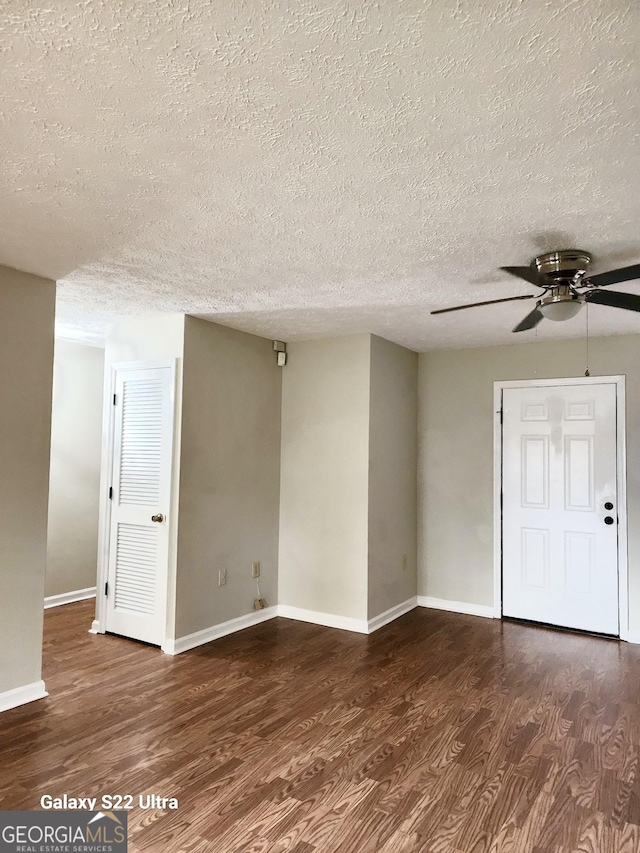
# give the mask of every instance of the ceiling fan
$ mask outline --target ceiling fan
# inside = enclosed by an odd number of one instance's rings
[[[591,260],[591,254],[574,248],[546,253],[534,258],[530,265],[525,267],[501,267],[501,269],[543,290],[542,294],[528,294],[485,301],[431,311],[431,314],[438,314],[480,306],[518,300],[537,298],[536,307],[511,331],[516,332],[532,329],[544,318],[557,321],[569,319],[577,314],[584,303],[596,303],[640,312],[640,296],[617,291],[601,290],[602,286],[640,279],[640,264],[630,266],[591,276],[585,275]]]

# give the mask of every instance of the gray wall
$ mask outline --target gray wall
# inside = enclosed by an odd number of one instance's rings
[[[0,484],[0,693],[37,682],[41,679],[42,626],[47,534],[47,497],[48,491],[55,292],[54,282],[6,268],[0,268]]]
[[[50,596],[96,586],[103,389],[104,349],[59,340],[55,341],[54,357],[47,560],[45,595]]]
[[[368,615],[369,619],[416,595],[417,493],[417,396],[418,355],[413,352],[376,336],[371,336],[369,458],[369,546]],[[403,568],[403,555],[406,555],[406,568]]]
[[[493,381],[584,376],[586,346],[581,339],[554,343],[536,343],[501,347],[433,352],[419,356],[419,556],[418,595],[493,606]],[[627,480],[630,589],[630,630],[640,631],[640,382],[640,336],[617,336],[590,340],[590,369],[592,376],[626,374]]]
[[[359,335],[334,339],[290,344],[288,362],[283,371],[279,589],[279,603],[303,609],[361,620],[367,620],[369,416],[370,335]]]
[[[271,341],[186,316],[184,358],[176,622],[177,638],[252,612],[257,583],[251,576],[251,562],[261,562],[260,590],[268,605],[277,604],[278,537],[282,368],[278,368]],[[227,569],[227,585],[218,587],[218,570]]]

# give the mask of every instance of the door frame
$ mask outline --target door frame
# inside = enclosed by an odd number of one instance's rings
[[[618,540],[618,594],[620,639],[629,641],[628,584],[627,519],[626,484],[626,404],[625,375],[608,375],[570,378],[494,381],[494,531],[494,618],[502,618],[502,500],[503,430],[502,417],[503,389],[581,385],[610,384],[616,387],[616,431]]]
[[[176,445],[176,399],[177,358],[166,358],[153,360],[118,362],[111,363],[105,373],[103,406],[102,449],[100,487],[96,602],[96,616],[89,633],[106,633],[107,604],[104,589],[108,579],[111,530],[112,503],[109,497],[113,464],[115,429],[115,407],[112,402],[116,387],[118,371],[170,368],[171,372],[170,388],[171,392],[170,403],[173,414],[172,432],[170,442],[170,450],[172,469],[175,476],[175,464],[174,453]],[[169,563],[167,581],[165,636],[161,646],[163,652],[171,640],[168,631],[168,615],[172,585],[171,558],[175,549],[174,498],[175,490],[172,482],[169,512],[170,529],[169,534]]]

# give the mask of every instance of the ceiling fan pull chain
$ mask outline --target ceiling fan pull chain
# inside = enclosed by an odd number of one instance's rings
[[[589,362],[589,306],[588,301],[585,306],[586,326],[586,364],[585,377],[590,377]]]

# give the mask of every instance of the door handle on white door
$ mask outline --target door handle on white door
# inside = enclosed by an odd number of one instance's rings
[[[157,523],[163,522],[164,518],[163,514],[159,513],[160,514],[153,515],[151,518],[152,522],[159,522]]]
[[[606,516],[604,519],[605,524],[610,525],[614,523],[614,521],[613,517],[610,516]]]

